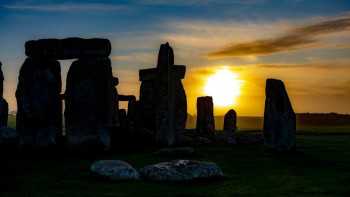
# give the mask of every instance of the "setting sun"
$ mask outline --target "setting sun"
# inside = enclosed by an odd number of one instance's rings
[[[220,106],[228,106],[236,104],[237,97],[240,95],[240,91],[242,83],[237,74],[226,68],[222,68],[218,70],[213,74],[213,75],[208,78],[205,86],[204,90],[206,94],[213,97],[213,101],[215,105]]]

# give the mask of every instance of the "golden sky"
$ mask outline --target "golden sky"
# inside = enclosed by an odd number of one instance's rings
[[[16,110],[16,101],[14,95],[17,83],[18,72],[25,58],[24,51],[24,42],[31,39],[50,38],[81,37],[87,38],[96,37],[108,38],[111,42],[113,50],[111,56],[113,72],[119,79],[118,90],[120,94],[132,94],[138,96],[140,83],[138,77],[138,70],[155,67],[159,45],[168,41],[175,52],[175,64],[186,65],[187,71],[183,81],[188,99],[188,112],[195,115],[196,97],[209,94],[205,90],[208,80],[213,79],[216,73],[223,69],[229,70],[235,80],[242,82],[238,91],[236,85],[216,85],[225,92],[236,95],[231,105],[224,107],[215,106],[215,115],[222,115],[232,107],[242,116],[263,116],[265,80],[269,78],[277,78],[284,81],[295,111],[300,112],[327,112],[350,113],[350,3],[346,0],[329,1],[325,0],[305,1],[255,0],[243,1],[239,0],[229,1],[224,0],[214,1],[181,0],[171,1],[133,1],[121,3],[117,1],[48,1],[6,0],[0,3],[0,59],[5,76],[5,84],[4,95],[8,102],[11,110]],[[63,85],[64,92],[66,74],[72,61],[61,61]]]

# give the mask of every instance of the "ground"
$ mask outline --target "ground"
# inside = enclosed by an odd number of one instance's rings
[[[350,196],[350,147],[350,132],[344,132],[344,128],[337,132],[330,132],[326,129],[317,131],[313,128],[309,128],[309,130],[301,132],[297,135],[298,153],[291,155],[279,155],[266,151],[262,145],[237,145],[233,146],[219,145],[196,147],[197,155],[189,158],[216,162],[228,177],[224,180],[208,182],[182,183],[161,183],[141,181],[123,182],[112,182],[101,180],[97,180],[89,174],[89,166],[95,159],[119,159],[127,161],[135,167],[140,168],[145,165],[177,158],[167,158],[153,155],[154,149],[116,153],[96,156],[57,156],[57,158],[44,159],[37,156],[24,159],[15,158],[2,160],[0,182],[0,196],[90,196],[94,197],[111,196],[157,196],[161,197],[168,196],[249,196],[301,196],[332,196],[337,197]]]

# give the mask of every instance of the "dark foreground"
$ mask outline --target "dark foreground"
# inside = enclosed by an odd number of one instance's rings
[[[124,182],[112,182],[101,180],[97,180],[89,174],[89,166],[95,159],[118,159],[127,161],[136,168],[140,168],[145,165],[178,158],[169,158],[153,155],[154,150],[148,150],[109,154],[95,157],[78,155],[50,157],[50,159],[43,159],[37,156],[24,159],[14,158],[10,159],[2,156],[0,167],[0,196],[89,196],[93,197],[112,196],[157,196],[161,197],[168,196],[266,196],[315,196],[319,197],[326,196],[350,196],[350,134],[323,135],[310,134],[312,135],[298,135],[297,140],[299,153],[291,155],[277,155],[264,150],[263,146],[258,144],[252,145],[242,145],[230,146],[218,145],[207,147],[196,147],[197,155],[187,158],[212,161],[217,163],[228,177],[224,180],[208,182],[182,183],[159,183],[142,181]]]

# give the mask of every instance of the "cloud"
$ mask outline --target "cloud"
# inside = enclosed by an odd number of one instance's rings
[[[344,16],[346,17],[335,18],[327,20],[322,21],[317,23],[306,25],[299,27],[293,29],[281,36],[278,36],[274,38],[264,39],[260,39],[252,41],[241,43],[235,44],[210,53],[209,52],[208,57],[212,58],[233,57],[252,55],[258,56],[259,55],[266,55],[274,53],[295,50],[302,48],[306,48],[318,46],[319,37],[323,35],[345,31],[350,29],[350,16]]]
[[[251,5],[263,3],[267,0],[229,0],[231,1],[223,0],[171,0],[173,1],[165,0],[144,0],[140,1],[137,2],[141,2],[142,4],[151,5],[210,5],[214,4],[219,5],[229,5],[236,4],[247,5]]]
[[[32,11],[39,11],[54,12],[81,11],[115,11],[120,10],[125,8],[125,6],[121,5],[112,4],[94,3],[56,3],[52,4],[12,4],[1,6],[4,8],[13,10]]]

